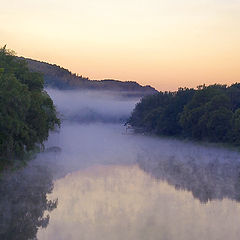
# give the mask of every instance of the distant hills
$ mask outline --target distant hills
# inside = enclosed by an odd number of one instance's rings
[[[124,82],[122,81],[109,79],[101,80],[91,80],[88,78],[72,73],[68,70],[57,65],[21,57],[19,58],[27,61],[29,69],[34,72],[39,72],[43,74],[45,82],[45,86],[48,87],[55,88],[63,90],[80,89],[89,90],[96,90],[115,91],[120,92],[126,95],[139,97],[140,96],[151,95],[157,93],[158,91],[152,87],[148,85],[146,86],[142,86],[136,82],[132,81],[128,81]]]

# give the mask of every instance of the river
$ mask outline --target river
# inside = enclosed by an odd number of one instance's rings
[[[99,95],[94,102],[92,94],[65,93],[49,91],[64,119],[60,130],[51,134],[46,144],[46,151],[40,154],[23,169],[5,175],[0,185],[0,239],[8,239],[73,240],[116,240],[120,239],[139,240],[205,240],[209,239],[224,240],[238,240],[240,235],[240,153],[207,145],[203,145],[166,138],[158,138],[127,132],[120,120],[132,110],[137,100],[119,100],[112,97]],[[109,97],[112,102],[108,105]]]

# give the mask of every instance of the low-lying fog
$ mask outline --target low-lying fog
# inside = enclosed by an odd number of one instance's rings
[[[46,151],[42,153],[23,170],[6,177],[0,189],[0,193],[6,191],[6,184],[14,183],[11,191],[17,196],[13,201],[8,195],[0,201],[0,206],[6,208],[2,217],[2,235],[12,239],[8,232],[23,233],[23,237],[36,235],[40,239],[75,239],[98,240],[129,239],[133,240],[145,239],[162,240],[189,239],[238,239],[240,232],[238,224],[240,217],[240,154],[230,150],[164,138],[159,138],[133,134],[125,129],[124,123],[139,99],[123,97],[119,94],[108,92],[102,92],[63,91],[48,89],[48,93],[52,97],[63,120],[61,129],[51,134],[46,144]],[[30,227],[19,226],[17,216],[28,216],[26,222]],[[19,214],[16,199],[22,199],[21,214]],[[33,192],[39,202],[34,205],[32,198]],[[20,187],[15,183],[21,181]],[[39,188],[43,194],[38,193]]]
[[[130,114],[136,103],[140,99],[131,97],[126,99],[125,94],[123,95],[117,92],[112,92],[106,91],[102,92],[96,91],[75,91],[71,90],[61,91],[53,89],[47,89],[47,91],[54,101],[54,102],[57,107],[58,111],[62,114],[64,119],[67,119],[72,121],[83,122],[122,122],[127,119]]]

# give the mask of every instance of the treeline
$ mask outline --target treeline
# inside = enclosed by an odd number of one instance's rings
[[[42,145],[44,141],[48,138],[49,131],[54,129],[55,125],[59,125],[60,121],[57,116],[53,102],[43,88],[44,82],[42,75],[38,73],[30,72],[25,61],[21,60],[14,56],[14,53],[5,47],[0,49],[0,168],[16,159],[23,159],[26,153],[38,146]]]
[[[88,78],[81,75],[76,74],[72,73],[68,70],[54,64],[51,64],[30,59],[20,58],[26,60],[28,64],[30,71],[35,72],[40,72],[44,77],[46,87],[57,88],[57,89],[66,90],[78,89],[85,90],[115,91],[120,92],[127,96],[135,96],[140,97],[151,94],[158,93],[155,89],[150,86],[142,86],[136,82],[132,81],[125,81],[127,82],[122,81],[109,79],[101,80],[91,80]]]
[[[195,89],[181,88],[176,92],[160,92],[154,95],[145,97],[137,104],[128,122],[131,125],[137,130],[164,136],[176,136],[203,141],[228,143],[236,145],[240,145],[240,84],[237,83],[230,86],[217,84],[208,86],[203,85],[198,87]]]

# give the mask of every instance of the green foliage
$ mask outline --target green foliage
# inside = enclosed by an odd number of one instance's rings
[[[222,142],[240,145],[240,84],[236,83],[228,87],[225,85],[216,85],[218,84],[207,86],[203,85],[193,89],[181,88],[176,92],[161,92],[158,94],[148,97],[144,97],[136,106],[128,122],[130,124],[136,129],[140,129],[142,131],[151,132],[159,135],[176,136],[185,137],[198,140],[206,140],[212,142]]]
[[[182,111],[184,106],[192,96],[194,92],[192,89],[179,89],[179,91],[175,93],[171,92],[160,92],[160,93],[142,98],[140,102],[136,106],[128,122],[130,124],[136,128],[161,135],[177,135],[181,131],[181,127],[179,121],[179,115]]]
[[[16,158],[22,159],[26,152],[34,149],[37,145],[42,144],[48,137],[49,130],[53,130],[56,124],[59,126],[60,122],[56,115],[56,111],[51,99],[43,89],[44,82],[42,76],[37,73],[33,73],[28,70],[26,62],[17,58],[13,54],[13,52],[8,50],[5,47],[0,50],[0,127],[0,161],[2,166],[4,162],[9,162]]]

